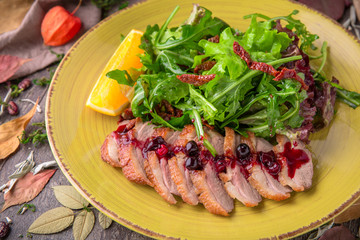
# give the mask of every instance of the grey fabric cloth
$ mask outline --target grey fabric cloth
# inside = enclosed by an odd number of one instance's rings
[[[19,27],[12,31],[0,34],[0,55],[11,55],[27,59],[32,59],[31,61],[27,62],[13,75],[12,79],[28,75],[39,70],[44,68],[57,60],[55,55],[49,51],[49,46],[44,46],[41,34],[41,23],[44,16],[49,9],[57,5],[62,6],[70,12],[74,10],[78,2],[79,1],[63,0],[35,0]],[[93,26],[101,20],[101,10],[99,9],[88,0],[83,2],[81,6],[75,14],[82,22],[82,27],[75,37],[63,46],[51,47],[52,50],[57,53],[66,53],[79,37]]]

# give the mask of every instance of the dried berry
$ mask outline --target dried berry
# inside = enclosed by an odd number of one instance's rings
[[[19,111],[18,107],[16,103],[12,101],[11,100],[8,104],[8,105],[7,109],[10,115],[16,115],[20,112]]]
[[[25,90],[31,86],[31,80],[28,78],[23,79],[18,85],[18,88],[21,89]]]
[[[81,27],[81,22],[80,18],[76,17],[74,15],[78,8],[81,3],[81,0],[78,6],[71,14],[67,10],[60,6],[56,6],[50,9],[46,14],[42,22],[41,27],[41,34],[44,40],[45,45],[54,46],[59,46],[64,44],[71,40],[78,32]]]
[[[10,228],[9,223],[2,221],[0,223],[0,237],[1,239],[5,238],[8,234],[10,230]]]

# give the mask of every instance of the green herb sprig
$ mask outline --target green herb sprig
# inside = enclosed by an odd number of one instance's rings
[[[36,123],[33,123],[32,126],[34,126],[39,127],[39,128],[27,134],[24,130],[22,134],[19,138],[19,140],[21,144],[26,144],[30,142],[36,146],[43,143],[47,140],[47,136],[45,122],[40,122]]]

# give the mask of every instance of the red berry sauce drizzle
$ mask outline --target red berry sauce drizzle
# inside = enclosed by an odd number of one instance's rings
[[[120,125],[117,130],[112,133],[118,143],[127,144],[132,144],[142,150],[143,157],[147,159],[147,151],[155,151],[159,159],[164,158],[168,160],[176,154],[182,151],[186,156],[185,167],[190,170],[202,170],[207,163],[213,163],[217,173],[226,172],[226,168],[230,165],[233,169],[238,164],[242,173],[247,179],[249,175],[248,169],[254,164],[254,160],[264,168],[274,179],[278,179],[278,175],[281,170],[281,165],[273,151],[265,152],[258,152],[255,156],[250,150],[249,146],[244,143],[239,144],[236,149],[236,156],[230,157],[222,155],[213,156],[205,147],[199,145],[194,141],[189,141],[185,147],[177,146],[174,147],[166,143],[166,141],[160,136],[153,138],[148,138],[145,142],[139,141],[129,133],[125,125]],[[295,149],[291,147],[291,143],[287,142],[284,146],[284,152],[280,153],[280,156],[285,158],[288,166],[288,175],[291,179],[294,177],[296,170],[309,161],[309,158],[303,150],[299,149]],[[294,142],[294,146],[297,147],[297,142]]]
[[[288,168],[288,177],[293,178],[297,169],[299,169],[302,165],[306,163],[310,160],[306,152],[300,149],[295,149],[291,147],[291,143],[287,142],[284,146],[284,152],[280,153],[281,156],[285,157],[287,162]],[[297,142],[293,142],[295,147],[298,145]]]

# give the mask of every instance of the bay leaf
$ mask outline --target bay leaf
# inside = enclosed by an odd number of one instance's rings
[[[112,219],[111,219],[104,214],[100,212],[99,211],[98,217],[100,226],[104,229],[108,229],[106,228],[110,227],[111,223],[112,223]]]
[[[4,194],[4,198],[5,202],[1,210],[1,212],[11,206],[28,202],[35,198],[42,190],[53,175],[57,169],[48,169],[42,171],[35,175],[30,172],[21,178],[18,179],[10,191],[9,191]]]
[[[4,159],[14,152],[19,147],[20,143],[18,137],[19,136],[21,136],[26,127],[34,115],[36,111],[36,107],[38,103],[39,99],[38,99],[34,107],[26,114],[20,117],[7,122],[1,125],[0,126],[0,160]]]
[[[32,60],[33,59],[26,59],[20,58],[16,56],[8,55],[0,55],[0,83],[4,82],[11,78],[20,67],[25,63]]]
[[[55,186],[53,188],[55,195],[56,199],[63,205],[66,207],[73,209],[83,209],[81,208],[86,207],[90,204],[75,190],[75,188],[71,186]]]
[[[59,232],[65,229],[71,225],[73,223],[74,219],[74,213],[71,209],[64,207],[59,207],[50,210],[44,213],[37,218],[31,225],[28,230],[29,233],[42,234],[50,234]]]
[[[74,221],[73,228],[73,235],[75,240],[82,240],[86,239],[86,238],[92,230],[95,222],[95,217],[92,211],[83,210],[77,215]]]
[[[360,217],[360,199],[359,199],[347,209],[333,220],[335,221],[333,222],[338,223],[342,223],[347,222],[351,220],[356,219]]]

